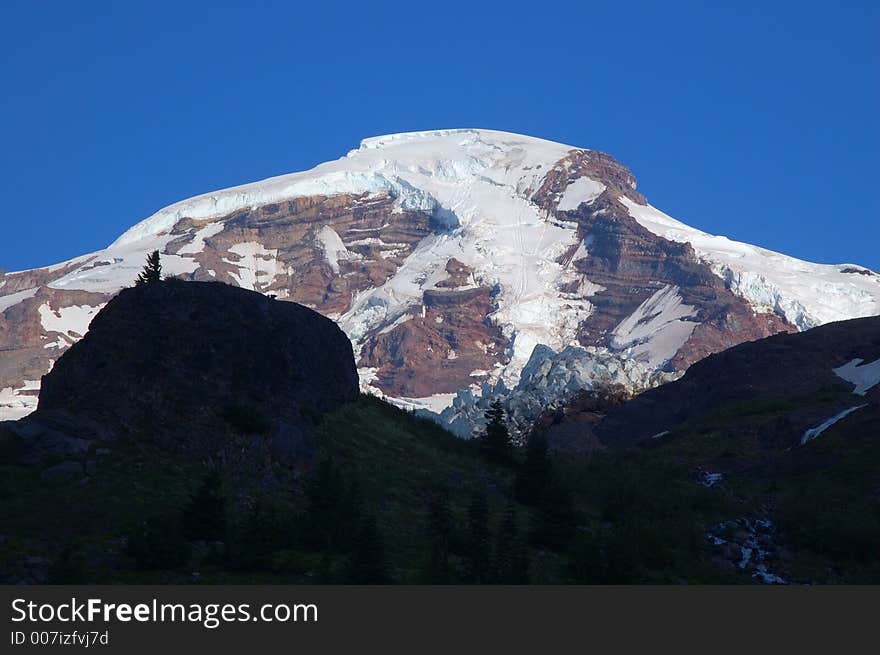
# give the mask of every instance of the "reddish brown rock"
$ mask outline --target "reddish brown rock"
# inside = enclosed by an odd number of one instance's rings
[[[393,274],[419,241],[431,232],[430,217],[422,212],[395,211],[394,198],[388,195],[370,196],[354,196],[345,194],[331,197],[319,196],[300,198],[237,212],[225,219],[223,231],[206,239],[204,250],[194,256],[200,267],[191,277],[198,280],[217,280],[239,285],[239,264],[247,266],[240,255],[229,250],[238,244],[257,243],[266,251],[275,251],[274,256],[263,256],[266,263],[274,260],[275,275],[257,281],[256,290],[299,302],[329,315],[337,315],[347,311],[356,292],[381,285]],[[332,228],[352,254],[351,259],[339,259],[337,273],[328,261],[317,239],[318,232],[325,227]],[[200,226],[191,221],[177,226],[185,236],[175,243],[178,248],[189,242],[188,232]]]
[[[24,380],[38,380],[48,371],[50,361],[56,360],[67,347],[77,341],[83,335],[73,332],[58,332],[46,330],[42,324],[39,308],[46,304],[51,312],[73,306],[97,307],[107,301],[108,295],[79,291],[58,290],[43,286],[37,289],[34,295],[9,307],[0,314],[0,389],[19,387]],[[46,347],[56,343],[59,347]]]
[[[491,371],[496,364],[506,362],[505,351],[507,343],[499,328],[490,322],[488,316],[494,308],[490,290],[485,287],[460,291],[438,290],[425,292],[423,312],[398,325],[390,331],[372,337],[362,351],[360,366],[378,367],[378,384],[384,392],[394,396],[423,397],[441,393],[450,393],[481,380],[483,375],[472,375],[476,371]]]
[[[615,192],[607,190],[592,203],[569,212],[561,212],[569,220],[577,220],[580,238],[586,242],[587,256],[572,261],[574,248],[559,260],[581,276],[569,285],[570,290],[578,286],[580,278],[603,288],[588,299],[594,306],[594,312],[580,325],[578,338],[582,345],[611,346],[610,332],[664,285],[677,286],[683,302],[693,307],[696,315],[691,319],[698,324],[688,340],[670,363],[672,370],[683,370],[702,357],[734,345],[796,328],[777,315],[756,313],[746,301],[732,293],[712,270],[698,259],[690,244],[670,241],[657,236],[638,224],[619,201]]]
[[[542,184],[532,197],[534,202],[549,212],[555,211],[558,197],[565,192],[570,183],[584,176],[601,182],[615,195],[622,195],[642,205],[647,202],[644,196],[636,190],[636,179],[629,169],[609,155],[598,151],[581,149],[570,151],[568,156],[556,163],[547,173]]]
[[[445,288],[453,288],[470,286],[474,286],[473,269],[455,258],[451,258],[447,262],[445,269],[448,274],[447,278],[437,283],[435,286]]]

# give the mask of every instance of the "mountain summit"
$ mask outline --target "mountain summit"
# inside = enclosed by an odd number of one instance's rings
[[[128,230],[106,249],[49,267],[0,275],[0,419],[21,417],[36,407],[40,379],[63,351],[85,334],[92,316],[121,288],[131,285],[150,251],[160,249],[164,271],[186,279],[224,282],[303,304],[335,319],[353,343],[362,387],[406,406],[444,411],[445,420],[467,433],[481,399],[539,389],[537,404],[547,406],[594,384],[620,383],[634,392],[679,376],[690,364],[729,346],[784,331],[802,330],[831,321],[880,314],[880,276],[862,266],[813,264],[690,228],[647,204],[628,169],[606,154],[519,135],[488,130],[458,129],[398,134],[367,139],[346,156],[305,171],[198,196],[166,207]]]

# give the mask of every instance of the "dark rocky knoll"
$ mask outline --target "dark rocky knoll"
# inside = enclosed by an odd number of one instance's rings
[[[205,457],[241,447],[238,439],[278,459],[295,460],[311,455],[311,427],[318,416],[358,397],[358,378],[350,342],[333,321],[299,304],[277,301],[261,294],[217,282],[188,282],[172,279],[160,283],[124,289],[94,319],[87,335],[67,351],[43,379],[38,411],[9,428],[24,441],[27,460],[83,456],[94,440],[104,442],[127,436]]]

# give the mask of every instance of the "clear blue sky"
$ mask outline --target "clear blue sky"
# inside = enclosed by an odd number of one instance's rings
[[[519,132],[609,152],[631,167],[653,205],[696,227],[816,261],[860,263],[880,270],[880,191],[876,177],[880,137],[880,2],[564,2],[301,2],[25,2],[3,2],[0,185],[0,267],[12,270],[46,265],[106,246],[130,225],[170,203],[203,192],[306,168],[343,155],[367,135],[446,127],[483,127]]]

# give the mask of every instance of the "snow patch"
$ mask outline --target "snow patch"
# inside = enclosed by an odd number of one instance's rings
[[[408,313],[404,313],[399,316],[395,320],[384,327],[377,334],[385,334],[390,332],[400,325],[412,319],[414,317]]]
[[[199,229],[195,234],[192,241],[181,248],[177,251],[177,255],[192,254],[203,252],[205,245],[205,240],[221,232],[225,227],[224,222],[214,222],[206,225]]]
[[[587,204],[591,203],[606,190],[605,185],[588,177],[581,177],[569,184],[564,191],[557,204],[557,209],[561,211],[569,211],[576,210],[582,204]]]
[[[0,314],[1,314],[11,307],[23,301],[36,295],[38,288],[34,288],[20,291],[0,297]]]
[[[359,367],[357,370],[359,378],[359,386],[361,393],[384,397],[384,395],[380,389],[372,384],[378,379],[377,371],[379,369],[371,367]]]
[[[388,194],[397,199],[400,208],[408,210],[433,211],[437,204],[429,195],[409,185],[406,181],[369,167],[365,170],[352,170],[343,159],[321,165],[309,171],[275,177],[194,197],[168,206],[132,227],[111,244],[111,248],[130,245],[170,230],[183,218],[202,220],[222,217],[244,208],[261,206],[300,197],[348,195],[377,195]]]
[[[31,413],[37,409],[38,401],[38,393],[41,384],[41,380],[25,380],[22,387],[9,387],[0,389],[0,420],[17,420]]]
[[[263,245],[256,242],[243,242],[229,247],[229,252],[240,257],[237,261],[223,259],[223,261],[238,267],[239,273],[229,273],[236,281],[240,287],[256,291],[263,291],[271,285],[277,275],[284,272],[284,268],[276,258],[278,249],[266,249]]]
[[[116,293],[121,289],[133,285],[139,273],[143,270],[146,260],[147,254],[155,250],[160,252],[163,275],[170,276],[192,274],[200,265],[191,257],[164,253],[165,246],[176,237],[167,232],[146,238],[136,243],[110,247],[97,253],[93,257],[83,261],[83,265],[48,284],[50,288],[66,290],[81,290],[99,293]],[[90,266],[96,261],[107,261],[108,265],[94,267]],[[78,258],[66,263],[74,263],[83,258]]]
[[[593,244],[594,238],[592,234],[587,234],[579,244],[577,249],[570,259],[572,263],[587,257],[589,253],[589,247]]]
[[[868,390],[880,383],[880,359],[868,364],[861,364],[864,360],[857,358],[840,367],[833,369],[833,372],[839,377],[855,385],[854,394],[865,396]]]
[[[95,307],[86,305],[64,307],[53,311],[48,303],[43,303],[38,309],[42,327],[47,332],[56,332],[67,338],[69,345],[85,335],[94,316],[104,307],[106,302]]]
[[[626,352],[630,356],[652,368],[659,368],[673,357],[690,337],[697,325],[696,321],[682,320],[695,316],[694,307],[684,304],[679,293],[679,286],[666,285],[641,304],[633,313],[622,321],[611,333],[611,345],[613,350]]]
[[[806,431],[800,441],[800,445],[803,445],[819,436],[825,431],[852,413],[867,406],[867,404],[862,404],[845,410],[833,416],[817,426]]]
[[[349,251],[338,234],[329,225],[325,225],[316,233],[315,238],[317,243],[324,254],[325,259],[331,268],[334,274],[339,274],[339,260],[343,261],[358,260],[363,258],[359,254]]]
[[[409,398],[405,397],[397,398],[388,398],[388,401],[398,407],[411,411],[427,410],[428,412],[437,413],[441,412],[451,404],[456,395],[453,393],[447,393],[443,394],[436,394],[431,396],[418,398]]]
[[[38,405],[38,395],[41,385],[41,380],[23,380],[20,386],[0,389],[0,421],[17,420],[24,417],[36,410]],[[46,373],[52,370],[55,360],[49,359]]]

